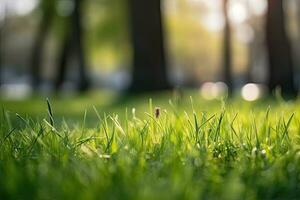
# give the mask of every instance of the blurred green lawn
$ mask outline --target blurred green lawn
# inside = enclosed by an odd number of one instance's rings
[[[0,125],[2,139],[0,143],[0,198],[5,199],[221,199],[294,199],[299,195],[300,165],[299,155],[300,105],[298,100],[288,102],[277,99],[264,99],[254,102],[247,102],[238,97],[228,100],[217,100],[209,101],[203,100],[197,91],[182,91],[180,95],[170,92],[126,97],[107,92],[93,92],[77,97],[50,97],[54,116],[55,126],[51,126],[51,120],[44,121],[40,119],[48,118],[46,97],[35,97],[22,101],[1,100],[1,106],[9,114],[12,124],[6,123],[7,118],[1,118]],[[156,106],[167,112],[158,117],[153,114]],[[103,120],[99,121],[94,106]],[[65,120],[68,125],[56,126]],[[27,121],[27,116],[32,118],[34,123]],[[135,116],[131,113],[133,108],[137,111]],[[16,112],[22,117],[16,117]],[[84,121],[85,110],[87,114]]]
[[[63,120],[69,123],[74,124],[82,122],[86,113],[86,127],[94,127],[94,125],[98,120],[95,108],[99,113],[118,114],[122,120],[123,116],[127,113],[131,114],[133,109],[134,109],[138,117],[143,117],[144,113],[149,111],[149,104],[150,98],[153,103],[153,108],[158,107],[171,111],[175,109],[178,111],[187,111],[188,113],[192,110],[191,99],[192,99],[195,109],[200,112],[218,112],[226,105],[226,110],[231,110],[236,112],[241,111],[259,111],[266,110],[269,106],[277,112],[280,111],[289,113],[300,109],[299,100],[288,102],[278,99],[263,99],[253,102],[249,102],[242,100],[238,95],[229,100],[220,99],[218,100],[204,100],[198,91],[187,90],[189,91],[173,92],[169,92],[145,94],[136,96],[128,96],[108,91],[94,91],[81,95],[57,96],[34,96],[25,100],[10,100],[0,99],[0,107],[9,113],[12,123],[17,123],[18,119],[15,114],[30,118],[34,120],[39,120],[48,117],[46,98],[49,98],[53,110],[56,123],[61,123]]]

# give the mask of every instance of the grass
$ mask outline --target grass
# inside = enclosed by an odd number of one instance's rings
[[[0,101],[4,108],[0,118],[0,199],[7,199],[297,199],[300,194],[300,101],[290,102],[265,100],[253,103],[247,103],[237,98],[229,101],[204,101],[195,93],[178,98],[167,95],[154,95],[152,101],[146,98],[131,98],[109,105],[114,96],[105,100],[99,96],[89,96],[72,99],[55,99],[47,104],[46,100],[37,98],[22,102]]]

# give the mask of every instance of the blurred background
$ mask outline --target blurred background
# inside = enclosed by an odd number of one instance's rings
[[[65,94],[83,92],[90,90],[106,89],[121,92],[137,93],[175,88],[197,88],[205,98],[214,98],[223,93],[241,93],[245,99],[254,100],[263,93],[271,92],[278,87],[286,95],[296,95],[299,87],[300,51],[300,0],[150,0],[0,0],[0,98],[25,98],[37,93],[45,94],[54,93]]]

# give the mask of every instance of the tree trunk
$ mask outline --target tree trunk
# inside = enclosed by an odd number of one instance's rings
[[[3,43],[4,39],[3,40],[4,33],[4,27],[3,29],[4,24],[0,24],[0,88],[1,88],[3,81],[2,77],[2,73],[4,62],[4,55],[3,57],[4,51]]]
[[[87,76],[85,59],[84,52],[83,41],[82,43],[83,34],[81,20],[81,6],[82,0],[74,0],[74,11],[72,17],[72,25],[73,43],[73,50],[76,57],[78,59],[79,71],[78,89],[81,93],[82,92],[86,91],[89,87],[89,82]]]
[[[7,9],[8,9],[6,4],[4,1],[4,14],[3,12],[4,17],[3,18],[1,23],[0,21],[0,89],[3,83],[3,72],[5,53],[5,48],[4,44],[5,38],[5,28],[7,21]]]
[[[233,91],[232,71],[232,49],[231,45],[232,45],[231,31],[231,27],[229,18],[228,13],[228,0],[223,0],[223,11],[225,23],[223,39],[223,75],[224,81],[226,84],[228,88],[228,94],[231,95]]]
[[[151,91],[170,89],[171,87],[168,81],[167,74],[167,65],[165,55],[163,31],[162,25],[161,2],[160,0],[129,0],[129,8],[131,27],[131,34],[133,46],[133,61],[132,82],[129,91],[135,93]]]
[[[83,38],[81,20],[81,0],[74,0],[74,10],[72,14],[67,21],[66,29],[60,57],[59,61],[57,78],[56,80],[55,87],[57,91],[61,88],[64,81],[66,77],[67,66],[69,59],[73,58],[77,61],[78,65],[78,78],[77,87],[78,91],[83,92],[89,89],[89,82],[87,76],[85,60],[82,39]]]
[[[268,87],[271,93],[273,91],[278,87],[280,88],[283,96],[293,96],[297,95],[297,91],[294,84],[293,67],[293,63],[291,49],[288,37],[285,29],[285,25],[283,4],[283,0],[268,0],[268,5],[266,27],[266,42],[268,54],[269,68],[269,76]]]
[[[246,78],[246,83],[251,83],[254,81],[252,76],[254,63],[254,57],[255,57],[254,53],[256,50],[254,43],[255,45],[255,40],[254,38],[253,40],[248,43],[247,44],[247,53],[248,57],[246,67],[246,74],[245,72]],[[253,31],[255,36],[253,37],[255,38],[256,36],[255,26],[252,22],[253,14],[252,16],[250,5],[251,7],[250,2],[252,0],[248,0],[245,2],[246,8],[246,10],[249,16],[249,18],[247,21],[247,25],[249,25]]]
[[[44,52],[46,40],[50,29],[50,24],[52,23],[54,10],[54,5],[50,4],[48,4],[42,8],[42,16],[35,39],[33,46],[31,61],[31,69],[32,81],[31,83],[34,90],[38,89],[39,86],[41,82],[42,61],[42,57]]]
[[[297,68],[297,72],[299,72],[300,70],[300,56],[298,56],[300,51],[300,1],[298,0],[296,1],[297,11],[297,17],[298,27],[297,32],[298,30],[296,47],[295,49],[296,53],[294,53],[294,56],[296,56],[296,59],[295,59],[297,63],[296,63],[298,67]],[[299,83],[299,79],[297,82]]]
[[[69,38],[67,34],[64,39],[61,51],[59,60],[58,67],[57,77],[55,83],[55,90],[58,92],[62,87],[66,76],[67,66],[68,57],[70,52],[71,44],[70,38]]]
[[[297,5],[298,10],[297,8],[297,12],[298,20],[297,18],[298,22],[298,38],[300,42],[300,1],[298,1],[300,0],[296,1]]]

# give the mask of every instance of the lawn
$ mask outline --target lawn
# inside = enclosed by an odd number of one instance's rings
[[[24,101],[0,101],[3,111],[0,116],[0,199],[298,199],[300,191],[300,101],[286,102],[280,99],[272,100],[265,99],[255,102],[246,102],[237,97],[229,100],[204,101],[196,92],[185,92],[179,95],[170,94],[160,94],[121,98],[111,93],[89,94],[79,97],[51,97],[47,104],[46,98],[37,97]]]

